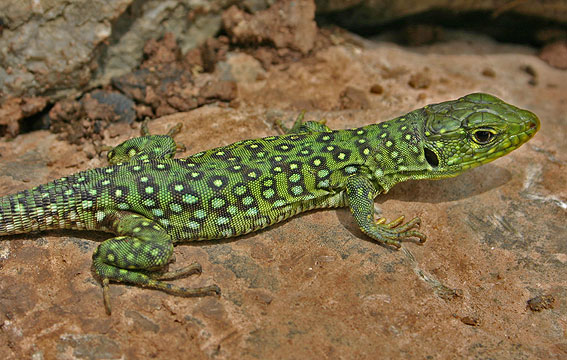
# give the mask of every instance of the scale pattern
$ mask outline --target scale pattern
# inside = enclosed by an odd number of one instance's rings
[[[413,236],[425,242],[425,235],[418,231],[420,220],[415,218],[404,224],[402,217],[387,224],[384,219],[375,219],[373,201],[378,194],[387,192],[394,184],[410,179],[436,179],[455,176],[466,170],[493,160],[515,149],[532,137],[539,128],[539,120],[531,112],[519,109],[487,94],[471,94],[456,100],[427,106],[390,121],[353,129],[331,130],[321,122],[303,122],[301,116],[284,135],[242,141],[195,154],[183,159],[173,159],[177,146],[172,138],[176,128],[167,135],[149,135],[145,126],[141,137],[128,140],[108,153],[110,166],[85,171],[27,190],[0,198],[0,236],[52,229],[86,229],[112,232],[117,236],[103,242],[93,255],[94,272],[102,279],[106,309],[109,314],[108,281],[125,282],[162,290],[179,296],[202,296],[221,291],[216,285],[200,288],[183,288],[164,281],[201,271],[197,263],[173,272],[163,272],[173,253],[173,244],[182,241],[228,238],[258,230],[310,209],[349,206],[361,230],[380,243],[399,247],[402,240]]]

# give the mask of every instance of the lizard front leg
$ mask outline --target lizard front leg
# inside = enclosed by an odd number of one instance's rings
[[[276,120],[276,124],[281,131],[285,134],[297,134],[302,133],[323,132],[332,131],[332,129],[325,125],[326,120],[314,121],[308,121],[304,122],[303,120],[305,112],[301,112],[296,119],[292,127],[288,128],[284,126],[280,119]]]
[[[105,309],[108,315],[111,311],[108,287],[110,281],[129,283],[144,287],[156,289],[178,296],[188,297],[203,296],[220,293],[219,287],[215,285],[198,288],[185,288],[164,281],[201,272],[200,264],[195,263],[176,271],[168,272],[162,272],[170,260],[173,253],[173,243],[170,235],[157,223],[141,215],[124,212],[118,212],[109,219],[110,226],[118,236],[107,240],[101,243],[93,255],[93,262],[94,272],[102,280]]]
[[[377,190],[367,177],[352,175],[347,180],[346,187],[347,197],[350,209],[358,225],[363,232],[380,243],[384,244],[391,245],[397,248],[401,247],[400,241],[409,238],[414,237],[419,239],[421,243],[425,242],[427,236],[414,229],[420,226],[420,218],[415,218],[403,225],[403,216],[387,224],[383,217],[375,221],[374,200]]]

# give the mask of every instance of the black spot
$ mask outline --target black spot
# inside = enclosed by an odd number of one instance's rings
[[[226,168],[229,172],[234,173],[241,173],[245,167],[244,165],[236,164],[235,164]]]
[[[163,171],[165,172],[170,170],[171,168],[171,164],[167,163],[159,162],[152,162],[152,170],[157,171]]]
[[[273,156],[268,160],[270,161],[271,165],[275,166],[280,165],[288,159],[288,156],[286,155],[275,155],[277,156]]]
[[[104,256],[105,260],[104,262],[108,264],[109,263],[113,265],[114,265],[119,261],[120,257],[116,252],[109,247],[106,247]],[[111,255],[114,259],[114,261],[112,262],[107,258]]]
[[[155,180],[153,176],[149,174],[145,174],[144,176],[139,177],[135,180],[138,185],[143,184],[143,185],[152,184],[156,181]],[[143,180],[145,181],[142,181]]]
[[[366,134],[366,130],[365,130],[361,128],[358,128],[350,130],[350,135],[353,136],[358,136],[362,137]]]
[[[317,171],[316,176],[316,180],[318,181],[323,180],[330,177],[331,173],[331,171],[326,169],[322,169],[319,171]]]
[[[259,169],[249,168],[244,172],[244,176],[246,180],[251,181],[256,180],[262,176],[262,171]]]
[[[141,196],[143,205],[148,208],[159,207],[159,192],[160,188],[159,184],[155,182],[153,177],[150,174],[145,176],[149,179],[145,181],[138,180],[137,184],[138,194]],[[153,200],[153,202],[144,202],[144,200]]]
[[[195,170],[193,169],[198,169],[200,166],[200,164],[194,162],[187,159],[187,160],[177,162],[180,164],[180,165],[188,169]]]
[[[234,156],[232,154],[229,150],[221,149],[217,150],[219,151],[215,151],[211,154],[211,158],[225,160]]]
[[[306,188],[304,185],[303,181],[302,181],[294,183],[288,182],[288,193],[293,197],[298,197],[306,194]],[[300,191],[295,191],[293,190],[297,189]]]
[[[289,174],[293,173],[298,172],[300,173],[303,166],[303,163],[299,161],[290,161],[290,162],[286,164],[287,172]]]
[[[266,157],[267,153],[266,151],[258,151],[251,154],[250,159],[253,160],[264,159]]]
[[[122,199],[126,197],[129,193],[129,188],[125,186],[115,186],[113,189],[113,191],[111,193],[112,198],[115,199]]]
[[[127,167],[128,171],[134,173],[140,172],[146,170],[146,168],[145,164],[141,163],[136,163],[135,165],[131,165]]]
[[[191,194],[193,191],[192,187],[188,184],[186,183],[177,182],[173,182],[175,183],[169,183],[167,187],[168,191],[168,193],[173,194],[178,194],[182,195],[187,194]]]
[[[281,198],[278,193],[277,188],[277,183],[275,179],[273,178],[266,178],[262,183],[261,191],[261,195],[264,200],[271,203],[275,202],[277,200],[281,199]]]
[[[283,143],[276,145],[274,148],[274,150],[282,152],[288,152],[294,149],[294,145],[290,143]]]
[[[426,160],[432,167],[437,167],[439,164],[439,159],[437,155],[431,150],[427,148],[424,148],[424,152]]]
[[[221,216],[229,217],[231,216],[228,212],[227,210],[230,203],[226,197],[222,195],[218,194],[209,199],[209,207],[208,211],[210,211]]]
[[[333,158],[336,162],[340,162],[349,160],[351,153],[351,151],[347,149],[342,149],[338,148],[333,151]]]
[[[256,152],[263,151],[264,147],[265,146],[261,143],[256,142],[254,143],[248,144],[244,146],[245,148],[251,152]]]
[[[317,169],[326,167],[326,159],[325,157],[317,156],[312,158],[311,157],[309,164],[313,167]]]
[[[254,207],[258,208],[258,204],[256,198],[249,194],[248,195],[241,197],[236,205],[239,210],[244,211]]]
[[[328,132],[326,132],[321,134],[316,138],[317,142],[321,142],[326,143],[332,142],[334,139],[335,138],[333,134]]]
[[[348,165],[350,166],[345,166],[342,170],[343,173],[345,177],[351,176],[359,171],[359,166],[357,165]]]
[[[231,190],[232,194],[238,198],[243,198],[243,197],[251,195],[249,188],[243,182],[239,182],[239,183],[234,184]]]
[[[306,138],[306,135],[302,134],[294,134],[286,138],[289,140],[294,141],[300,141]]]
[[[357,148],[360,154],[363,158],[368,157],[372,152],[371,147],[369,146],[361,146]]]
[[[296,156],[300,157],[304,157],[311,156],[314,152],[313,148],[309,146],[308,146],[301,148],[296,154]]]
[[[199,180],[203,178],[204,174],[202,171],[194,170],[196,169],[191,169],[185,176],[185,178],[189,181],[195,181]]]
[[[417,145],[419,143],[419,139],[414,132],[404,132],[402,135],[402,140],[411,144]],[[409,134],[410,138],[408,140],[407,137]]]
[[[217,176],[212,176],[208,179],[207,184],[213,189],[220,190],[226,187],[229,181],[228,177],[221,175],[215,175]]]

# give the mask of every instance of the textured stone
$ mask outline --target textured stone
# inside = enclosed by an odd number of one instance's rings
[[[0,352],[4,358],[177,358],[258,359],[283,358],[306,359],[369,359],[377,357],[396,359],[451,358],[488,358],[503,359],[564,358],[567,354],[564,330],[567,322],[567,254],[565,221],[567,202],[565,95],[567,91],[567,72],[552,68],[538,58],[534,48],[504,44],[463,33],[450,41],[422,46],[417,50],[386,42],[369,42],[344,33],[359,45],[344,41],[291,63],[265,68],[265,77],[234,76],[238,89],[238,109],[213,104],[151,121],[150,130],[160,134],[179,121],[185,125],[176,139],[189,149],[180,156],[247,138],[276,134],[273,120],[280,119],[289,126],[304,108],[306,121],[325,119],[331,128],[350,128],[389,119],[424,105],[458,97],[477,90],[492,93],[517,106],[531,110],[541,118],[541,130],[528,144],[499,160],[451,180],[404,182],[377,199],[383,215],[390,219],[401,215],[420,216],[428,241],[422,246],[407,241],[399,252],[376,245],[361,233],[348,209],[309,212],[261,232],[230,240],[181,244],[176,247],[174,269],[198,260],[203,266],[202,276],[175,281],[188,287],[217,283],[223,292],[220,298],[181,298],[141,288],[111,284],[113,315],[105,316],[100,285],[91,277],[91,254],[108,233],[56,232],[23,235],[0,240]],[[104,154],[98,157],[91,142],[76,147],[43,130],[18,136],[14,141],[0,140],[0,195],[27,188],[77,171],[106,164]],[[119,121],[103,131],[105,144],[112,145],[139,134],[139,130]],[[348,87],[364,90],[368,108],[339,110],[341,94]],[[536,313],[527,309],[527,301],[543,294],[554,296],[554,307]],[[407,82],[415,73],[426,73],[430,81],[427,89],[413,89]],[[384,92],[371,94],[366,90],[379,83]],[[482,75],[489,66],[495,76]]]
[[[59,0],[49,1],[3,1],[0,7],[0,17],[4,22],[4,28],[0,41],[0,92],[11,95],[40,95],[59,96],[76,94],[90,82],[96,69],[95,50],[103,42],[109,39],[112,32],[111,22],[117,19],[124,10],[131,4],[133,0],[119,0],[110,2],[101,0],[82,0],[70,2]]]
[[[112,77],[119,76],[129,72],[141,63],[143,47],[149,39],[158,38],[168,32],[176,34],[181,51],[185,52],[203,42],[218,31],[221,25],[220,12],[224,6],[222,0],[203,1],[195,0],[150,0],[146,1],[126,0],[107,1],[103,0],[50,0],[46,1],[0,1],[0,20],[2,24],[0,34],[0,94],[15,96],[45,96],[55,100],[68,96],[77,96],[90,87],[108,83]]]
[[[311,0],[282,0],[277,2],[267,10],[260,11],[253,15],[248,14],[234,6],[223,13],[223,24],[233,43],[248,44],[256,44],[271,43],[277,48],[287,48],[300,51],[305,55],[313,48],[317,32],[317,27],[314,20],[315,12],[315,3]]]

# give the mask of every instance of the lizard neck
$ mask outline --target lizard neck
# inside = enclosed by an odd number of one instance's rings
[[[386,122],[367,126],[368,136],[372,142],[373,154],[367,158],[365,165],[373,182],[381,192],[386,193],[396,184],[411,179],[417,179],[426,178],[431,166],[426,160],[424,153],[423,140],[423,124],[413,112]]]

